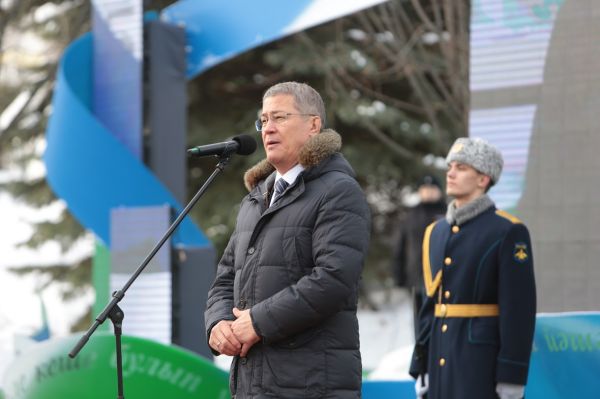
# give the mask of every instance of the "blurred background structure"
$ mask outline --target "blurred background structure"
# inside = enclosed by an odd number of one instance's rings
[[[600,278],[596,260],[600,254],[600,235],[594,227],[600,215],[598,161],[594,150],[600,143],[597,116],[600,49],[596,43],[599,33],[596,28],[600,4],[593,1],[580,2],[556,0],[527,2],[495,1],[475,1],[471,29],[470,88],[471,93],[470,116],[470,135],[484,137],[499,147],[505,158],[505,166],[501,181],[492,193],[499,207],[515,213],[526,222],[532,233],[538,291],[539,312],[598,310],[600,292],[594,287]]]
[[[0,232],[5,245],[0,254],[0,358],[11,359],[17,340],[19,349],[46,327],[52,339],[87,329],[114,289],[118,289],[214,167],[214,159],[185,160],[185,147],[223,141],[236,134],[251,132],[264,90],[278,81],[303,80],[321,92],[327,104],[329,126],[342,133],[345,155],[355,168],[374,215],[372,242],[364,277],[360,331],[365,374],[380,379],[404,379],[412,342],[412,312],[405,292],[394,289],[390,266],[398,220],[415,201],[414,184],[425,172],[443,178],[447,149],[456,137],[468,135],[484,137],[504,151],[506,166],[499,185],[490,192],[500,207],[520,216],[532,230],[540,312],[595,311],[600,300],[596,262],[600,236],[594,229],[598,217],[597,124],[600,6],[591,0],[408,0],[298,1],[291,5],[269,0],[220,2],[216,1],[2,0],[0,6],[0,215],[6,212]],[[233,227],[239,201],[245,193],[241,175],[265,155],[260,149],[253,156],[234,158],[223,176],[216,180],[189,219],[126,296],[124,332],[209,356],[202,333],[205,291]],[[580,338],[558,331],[554,324],[536,335],[537,354],[563,352],[581,339],[593,354],[599,348],[593,323],[577,329],[590,333]],[[47,323],[42,323],[40,300],[47,311]],[[27,225],[13,218],[20,213]]]

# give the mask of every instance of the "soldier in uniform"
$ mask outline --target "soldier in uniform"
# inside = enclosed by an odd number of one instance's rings
[[[432,399],[522,399],[527,378],[535,323],[536,296],[531,245],[528,230],[516,217],[497,209],[486,191],[499,180],[503,164],[502,156],[496,148],[481,139],[458,138],[447,156],[447,194],[455,199],[448,206],[446,217],[427,226],[423,243],[423,273],[427,297],[419,315],[419,332],[410,369],[411,375],[417,379],[416,386],[417,396]]]

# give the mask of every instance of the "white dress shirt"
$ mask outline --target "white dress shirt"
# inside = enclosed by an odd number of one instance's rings
[[[282,178],[290,185],[292,185],[295,181],[300,173],[305,169],[302,165],[298,164],[297,164],[289,170],[284,174],[282,175],[278,172],[276,172],[275,184],[280,178]],[[269,206],[271,206],[272,205],[274,200],[274,196],[271,196],[271,198]]]

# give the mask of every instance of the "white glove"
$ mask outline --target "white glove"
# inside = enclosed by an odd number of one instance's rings
[[[519,385],[507,383],[498,383],[496,387],[496,393],[499,395],[500,399],[521,399],[524,395],[524,391],[525,387],[523,385]]]
[[[418,399],[422,399],[424,394],[425,395],[428,391],[428,385],[429,381],[428,377],[428,373],[427,373],[423,376],[424,375],[419,375],[415,383],[415,389],[416,395]]]

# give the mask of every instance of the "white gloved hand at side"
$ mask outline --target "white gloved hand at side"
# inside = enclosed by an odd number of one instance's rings
[[[523,398],[524,394],[524,385],[519,385],[507,383],[498,383],[496,387],[496,392],[499,396],[500,399],[519,399]]]
[[[422,399],[424,394],[425,395],[428,391],[428,382],[429,384],[428,374],[423,375],[419,375],[419,376],[415,382],[415,389],[416,395],[418,399]]]

